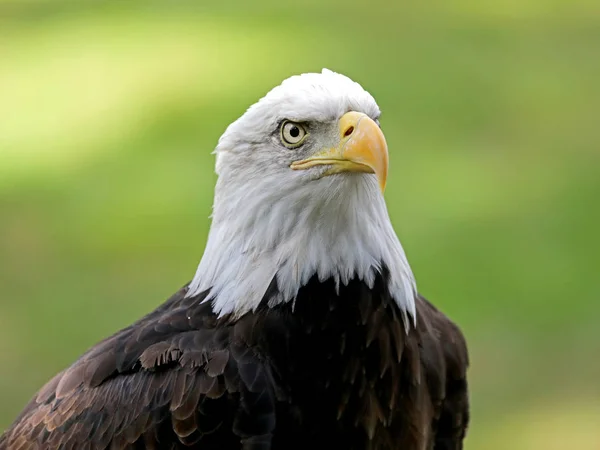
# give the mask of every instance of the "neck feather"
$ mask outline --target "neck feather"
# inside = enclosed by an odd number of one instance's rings
[[[385,268],[389,269],[388,287],[390,294],[400,307],[407,327],[409,315],[414,321],[416,287],[413,275],[402,247],[391,225],[384,199],[373,176],[344,174],[327,177],[313,182],[312,186],[300,185],[283,187],[279,190],[265,189],[263,183],[259,183],[243,192],[225,185],[225,180],[218,179],[212,223],[205,252],[188,290],[188,297],[207,290],[206,300],[212,301],[214,311],[220,315],[232,313],[238,316],[256,309],[268,293],[270,306],[295,300],[300,288],[316,275],[319,280],[333,279],[339,289],[340,284],[347,285],[352,279],[361,279],[371,288],[377,275]],[[278,287],[273,295],[273,286]]]

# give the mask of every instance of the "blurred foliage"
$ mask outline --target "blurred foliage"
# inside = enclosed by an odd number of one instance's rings
[[[91,345],[142,315],[191,278],[202,253],[207,234],[214,181],[212,149],[225,127],[263,94],[290,74],[329,68],[352,76],[375,95],[383,111],[382,123],[390,147],[392,168],[386,194],[392,219],[409,256],[421,290],[463,327],[470,345],[473,418],[466,449],[600,449],[600,301],[598,218],[600,187],[600,7],[597,1],[519,0],[500,2],[467,0],[413,2],[412,7],[382,0],[333,2],[228,1],[199,4],[182,1],[111,2],[1,1],[0,15],[0,430],[7,426],[36,390]]]

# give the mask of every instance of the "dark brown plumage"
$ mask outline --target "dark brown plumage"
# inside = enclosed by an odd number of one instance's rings
[[[397,305],[388,295],[385,272],[378,277],[372,290],[356,279],[336,292],[334,280],[320,281],[315,277],[301,288],[295,302],[269,308],[267,295],[258,310],[238,318],[214,316],[210,302],[202,303],[203,295],[185,298],[186,286],[152,313],[90,349],[78,361],[46,384],[0,439],[0,450],[69,449],[169,449],[191,448],[203,450],[337,448],[341,449],[460,450],[469,419],[466,374],[468,359],[464,339],[458,328],[424,298],[417,298],[417,326],[405,332]],[[278,289],[273,284],[269,296]]]

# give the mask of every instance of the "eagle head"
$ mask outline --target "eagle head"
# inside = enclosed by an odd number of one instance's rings
[[[376,275],[385,269],[389,274],[387,287],[405,315],[414,317],[415,282],[401,245],[391,225],[383,195],[388,173],[388,151],[385,137],[379,126],[380,109],[372,96],[357,83],[343,75],[325,69],[320,73],[308,73],[290,77],[269,92],[226,129],[215,150],[217,179],[211,227],[204,255],[188,291],[188,296],[206,292],[206,301],[212,301],[214,311],[221,315],[231,313],[239,315],[254,309],[264,300],[272,305],[293,300],[301,287],[316,275],[321,280],[333,278],[338,286],[358,277],[372,287]]]

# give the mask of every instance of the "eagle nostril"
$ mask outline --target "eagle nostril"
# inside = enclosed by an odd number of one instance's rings
[[[350,136],[353,132],[354,130],[354,126],[351,126],[347,128],[343,136],[346,137]]]

